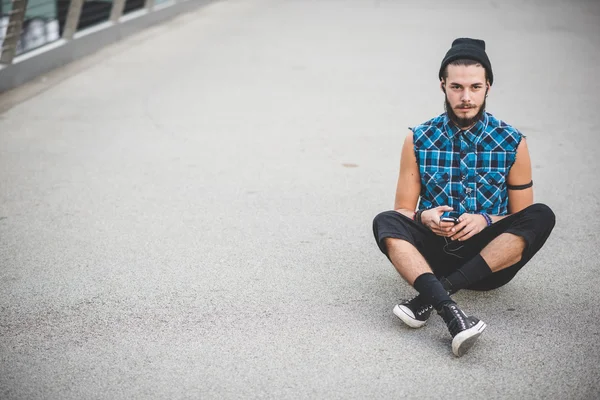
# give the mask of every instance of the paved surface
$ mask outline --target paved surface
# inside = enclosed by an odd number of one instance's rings
[[[460,398],[594,399],[600,397],[600,325],[598,133],[600,42],[600,8],[595,1],[457,1],[453,7],[447,1],[223,1],[132,38],[115,52],[0,115],[0,399],[262,398],[277,399]],[[451,355],[449,336],[439,317],[417,332],[404,327],[390,312],[397,299],[413,293],[378,251],[370,233],[372,217],[392,205],[401,143],[407,128],[441,112],[442,97],[437,85],[437,67],[453,38],[462,36],[486,38],[496,78],[487,109],[526,132],[534,162],[536,200],[551,205],[558,217],[556,229],[543,251],[507,286],[490,293],[460,292],[455,298],[464,308],[490,325],[475,348],[460,360]]]

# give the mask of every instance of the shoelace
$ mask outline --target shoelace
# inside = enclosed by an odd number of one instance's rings
[[[419,295],[417,295],[406,302],[408,303],[415,312],[415,315],[419,316],[424,314],[433,309],[433,306],[431,305],[421,303],[421,301],[419,297]],[[415,308],[414,307],[414,303],[420,304],[419,305],[419,306]]]
[[[417,309],[417,315],[419,315],[419,316],[426,313],[427,312],[433,309],[433,306],[431,305],[423,305]]]
[[[468,324],[464,317],[466,317],[463,312],[462,312],[454,305],[450,305],[449,308],[451,311],[454,318],[453,318],[459,325],[459,330],[464,330],[468,328]]]

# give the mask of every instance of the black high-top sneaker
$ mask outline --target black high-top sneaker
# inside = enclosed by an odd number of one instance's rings
[[[475,343],[478,338],[486,327],[485,323],[474,317],[469,317],[462,311],[458,307],[455,302],[450,304],[444,305],[438,313],[446,323],[449,331],[453,338],[452,345],[452,350],[455,355],[459,357],[465,354]]]
[[[433,310],[433,306],[421,300],[420,295],[418,295],[409,300],[402,300],[402,302],[394,307],[393,312],[398,317],[411,328],[419,328],[425,325]],[[439,280],[449,295],[450,295],[456,292],[448,280],[444,277]]]
[[[433,309],[432,305],[423,303],[420,298],[420,296],[416,296],[409,300],[403,300],[402,303],[396,305],[393,310],[394,314],[402,320],[407,325],[412,328],[419,328],[425,325]]]

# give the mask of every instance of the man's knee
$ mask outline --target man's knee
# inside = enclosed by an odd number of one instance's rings
[[[373,224],[374,230],[382,225],[386,225],[390,219],[396,217],[397,212],[395,211],[389,210],[391,211],[385,211],[378,214],[373,220]]]
[[[409,240],[412,236],[411,232],[410,221],[396,211],[392,210],[379,213],[373,220],[373,233],[376,241],[381,251],[387,255],[389,248],[397,246],[400,241],[409,245]]]
[[[373,231],[376,241],[380,239],[382,233],[386,232],[394,231],[398,224],[402,225],[402,221],[399,217],[400,214],[395,211],[385,211],[378,214],[373,220]]]
[[[507,231],[526,240],[526,246],[518,263],[522,266],[530,260],[544,245],[551,233],[555,225],[556,218],[554,212],[547,205],[540,203],[536,203],[526,208],[521,216],[511,228]]]
[[[541,203],[537,203],[532,205],[527,208],[527,214],[536,220],[536,225],[542,227],[544,231],[552,231],[555,225],[556,217],[554,213],[550,207],[545,204]]]

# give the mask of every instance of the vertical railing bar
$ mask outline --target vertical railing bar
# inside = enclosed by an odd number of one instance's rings
[[[0,49],[0,64],[11,64],[15,56],[17,47],[21,34],[27,6],[27,0],[13,0],[6,35]]]
[[[155,4],[155,0],[145,0],[145,9],[149,11],[153,9]]]
[[[114,0],[113,5],[111,10],[110,21],[116,23],[123,14],[124,9],[126,0]]]
[[[71,0],[70,3],[62,37],[64,39],[70,40],[73,39],[74,35],[77,30],[83,6],[84,0]]]

